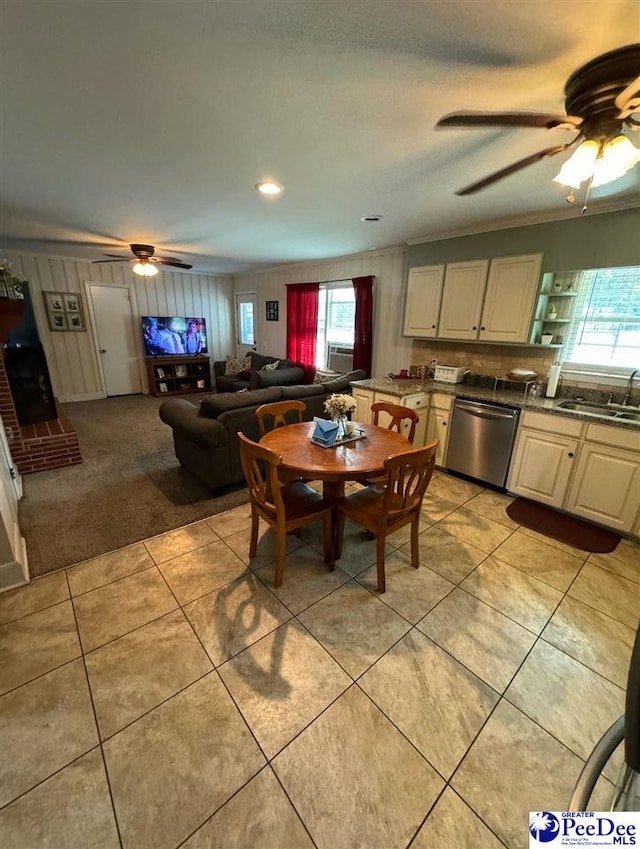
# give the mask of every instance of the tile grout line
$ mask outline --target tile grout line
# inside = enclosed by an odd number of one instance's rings
[[[74,619],[82,654],[82,665],[84,670],[86,683],[90,699],[98,742],[98,746],[100,750],[104,772],[112,808],[116,830],[121,849],[124,849],[123,841],[112,789],[110,777],[100,732],[100,728],[97,717],[93,694],[91,687],[78,625],[75,608],[72,601],[72,607]],[[66,577],[70,592],[69,579],[67,573]]]

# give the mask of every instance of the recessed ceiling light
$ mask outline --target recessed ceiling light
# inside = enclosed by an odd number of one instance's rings
[[[263,181],[256,184],[256,189],[261,193],[267,195],[278,195],[282,193],[284,189],[282,185],[273,181]]]
[[[379,214],[371,214],[373,215],[368,215],[360,218],[361,221],[366,223],[371,222],[377,222],[382,220],[383,216]]]

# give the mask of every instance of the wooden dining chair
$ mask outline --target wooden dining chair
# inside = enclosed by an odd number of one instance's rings
[[[415,437],[416,426],[419,420],[418,414],[410,408],[386,402],[375,402],[371,407],[373,414],[373,424],[377,426],[379,423],[379,416],[382,411],[391,417],[391,420],[387,426],[389,430],[395,430],[405,436],[412,445]],[[403,433],[402,426],[403,421],[411,421],[409,433]]]
[[[271,430],[294,422],[287,420],[286,416],[288,413],[297,412],[297,420],[299,423],[303,420],[302,415],[307,406],[301,400],[288,400],[286,401],[277,402],[261,405],[256,410],[256,416],[258,420],[258,425],[260,437],[264,436],[266,432],[265,418],[272,418]]]
[[[345,498],[338,504],[337,533],[337,560],[341,556],[345,519],[349,518],[375,536],[377,540],[377,578],[378,592],[385,593],[385,545],[387,537],[411,522],[411,563],[414,568],[419,568],[418,534],[422,501],[433,473],[438,442],[434,440],[425,447],[390,456],[384,462],[386,476],[384,488],[380,489],[377,485],[364,488]]]
[[[256,555],[260,517],[275,530],[277,539],[277,555],[274,582],[276,589],[282,584],[286,552],[286,534],[320,519],[323,524],[323,554],[326,563],[333,565],[331,508],[322,496],[300,481],[283,484],[278,475],[278,468],[283,460],[280,456],[249,439],[239,431],[240,459],[244,475],[249,489],[252,519],[249,555],[251,559]]]

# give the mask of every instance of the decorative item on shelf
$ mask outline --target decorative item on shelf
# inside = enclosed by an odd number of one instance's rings
[[[564,343],[564,336],[559,334],[558,334],[553,337],[552,343],[558,345],[563,345]]]
[[[571,281],[570,284],[569,282],[564,290],[568,293],[575,293],[575,289],[574,285]]]
[[[558,315],[557,310],[553,304],[552,304],[549,309],[547,314],[547,318],[550,320],[556,320]]]
[[[0,297],[7,297],[12,300],[24,300],[24,288],[29,281],[20,277],[14,273],[9,262],[5,260],[0,260]]]
[[[542,333],[541,336],[541,344],[544,345],[548,345],[552,344],[554,336],[550,333]]]
[[[160,383],[159,382],[158,387],[159,392],[165,393],[168,391],[168,387],[166,383]]]
[[[345,424],[347,421],[347,414],[356,408],[356,401],[351,395],[343,394],[332,394],[324,403],[324,408],[331,418],[338,426],[337,440],[344,438],[346,434]]]
[[[553,288],[554,292],[558,293],[562,291],[562,287],[561,283],[557,282],[553,283]]]
[[[176,365],[175,370],[175,376],[179,378],[187,377],[187,365]]]

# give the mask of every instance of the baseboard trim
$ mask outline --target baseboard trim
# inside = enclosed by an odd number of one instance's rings
[[[28,568],[26,545],[25,541],[22,536],[20,539],[19,551],[20,561],[15,560],[0,564],[0,593],[30,583]]]
[[[81,394],[59,397],[59,400],[63,403],[69,403],[104,399],[108,396],[102,392],[98,392],[96,393],[91,393]]]

